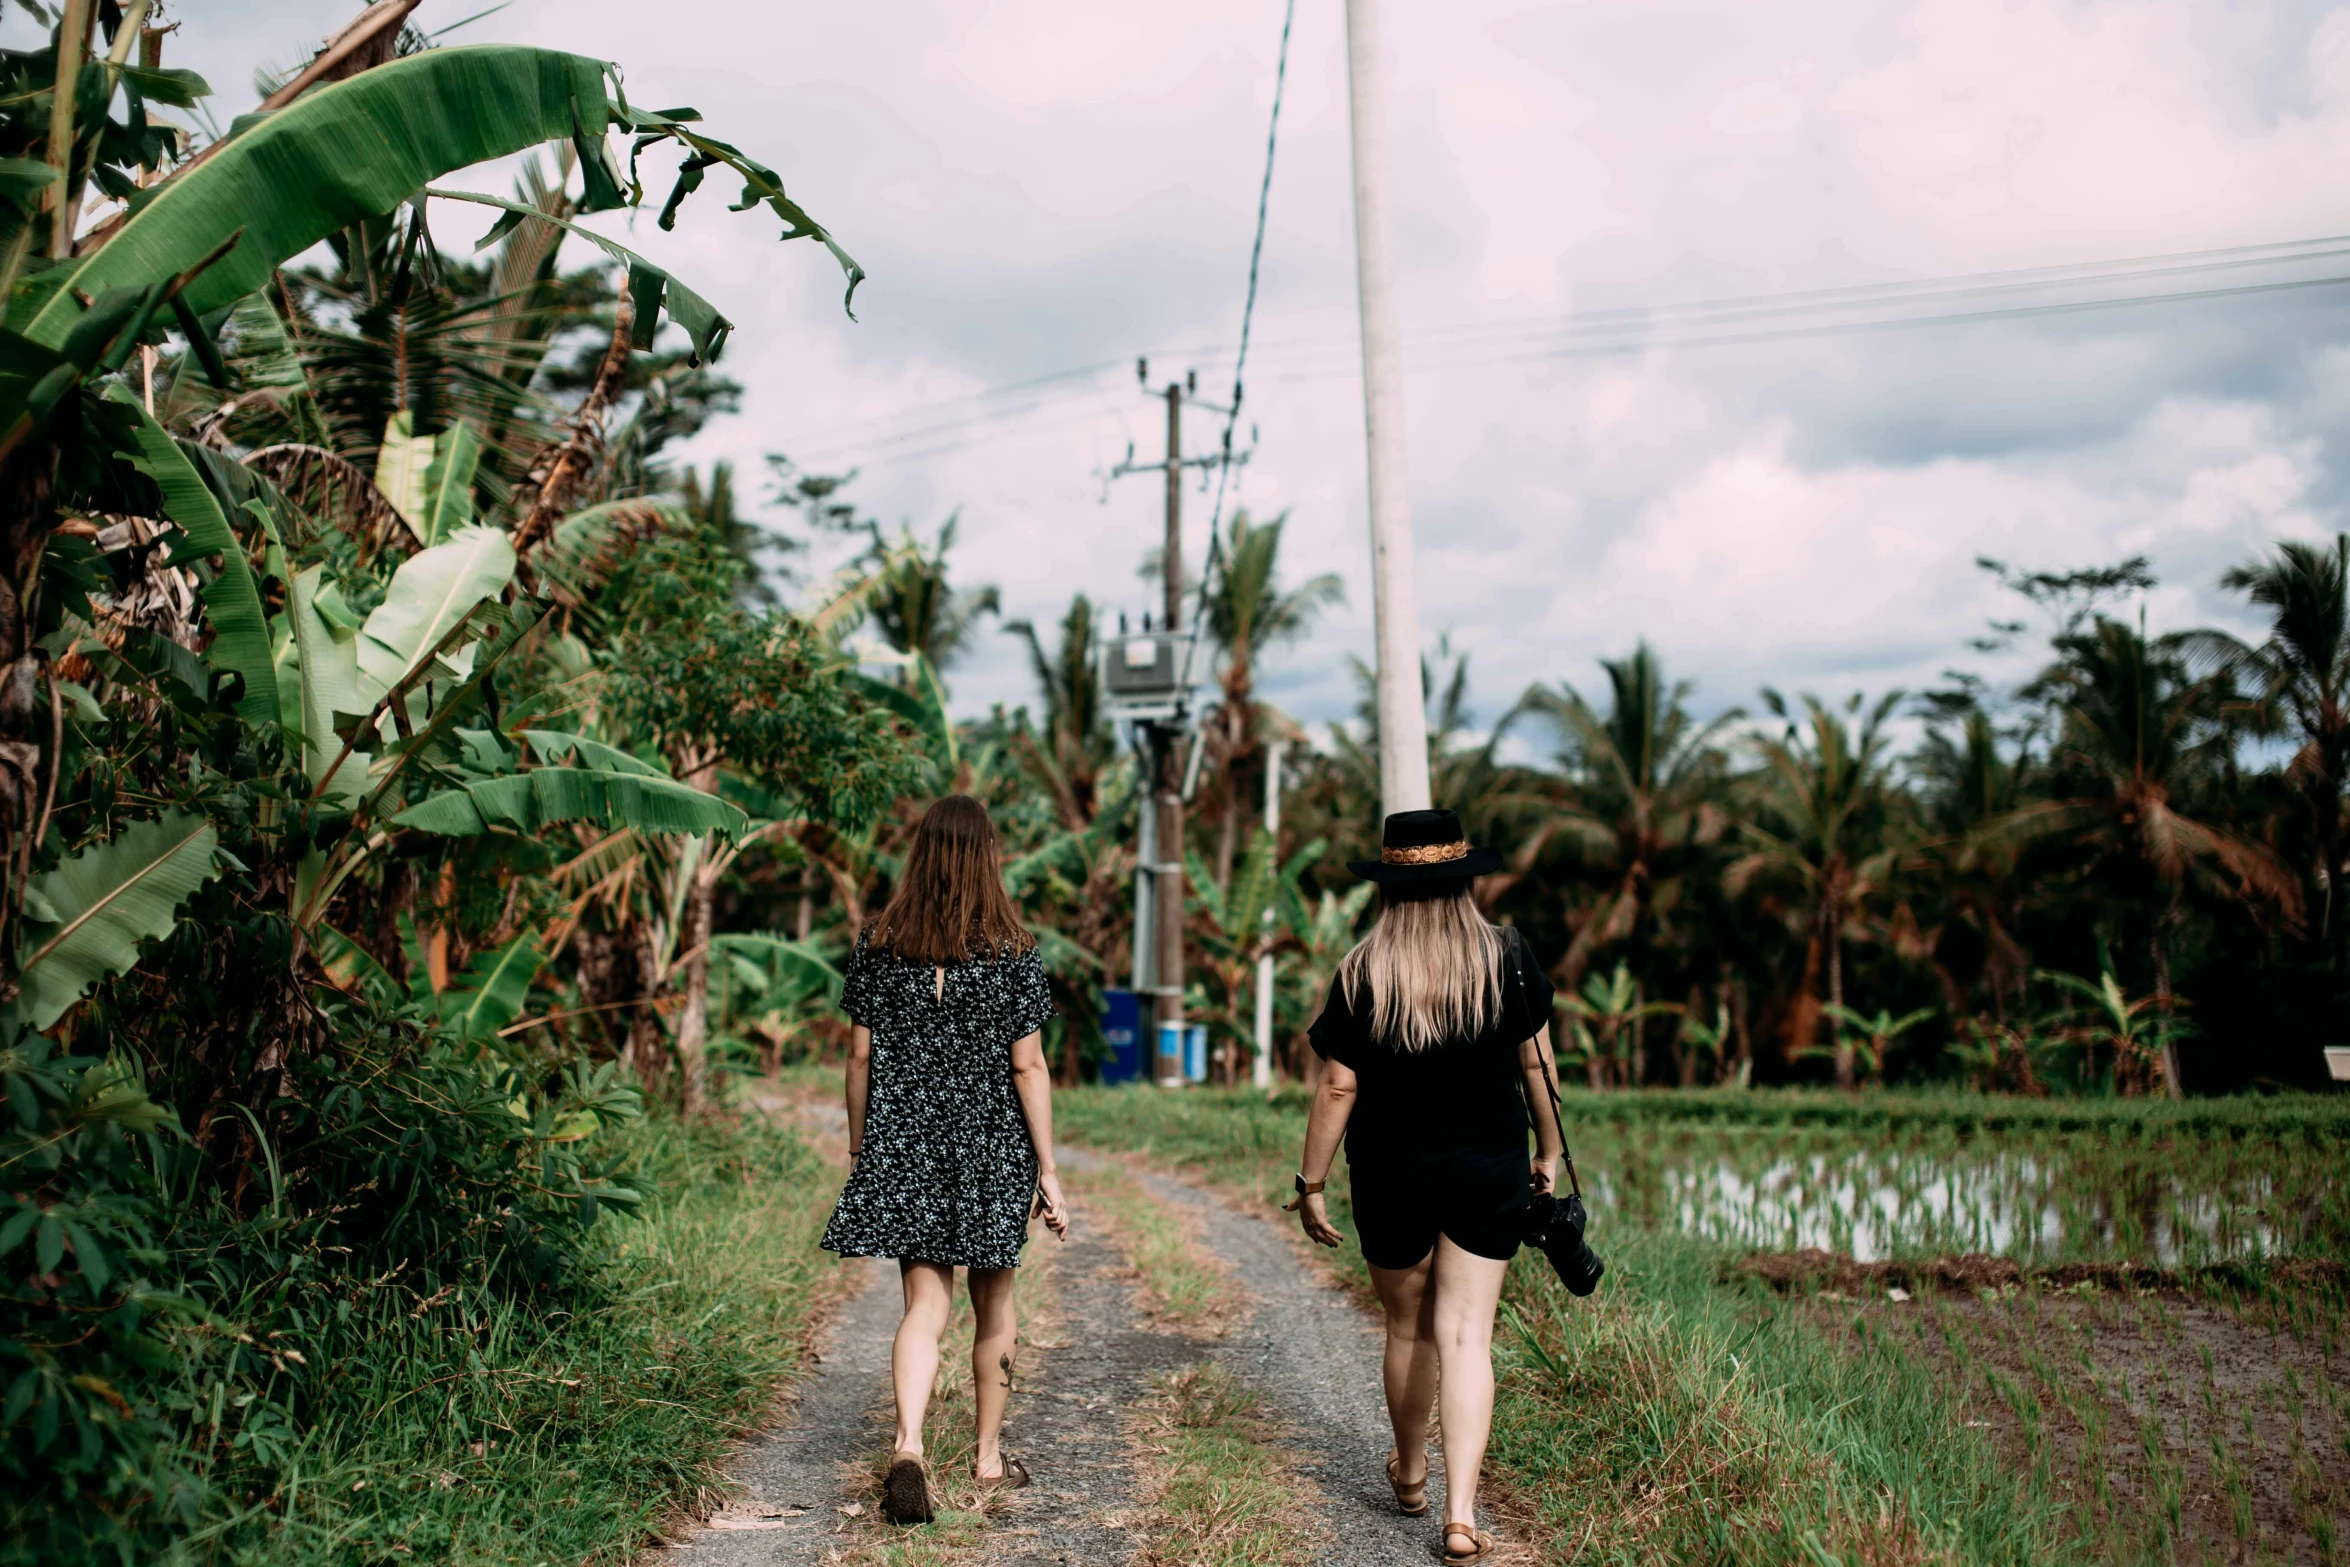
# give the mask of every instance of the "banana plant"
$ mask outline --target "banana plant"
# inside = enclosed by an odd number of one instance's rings
[[[172,811],[152,822],[133,824],[28,881],[24,895],[24,926],[17,954],[17,995],[11,1007],[37,1030],[47,1029],[99,979],[128,972],[137,962],[142,942],[169,934],[185,901],[220,872],[218,832],[210,822],[190,812]]]
[[[446,542],[474,519],[473,483],[483,454],[481,440],[462,419],[437,435],[415,433],[413,412],[403,409],[390,419],[379,449],[374,486],[397,511],[417,544],[428,548]]]
[[[1325,840],[1312,840],[1283,861],[1276,861],[1272,835],[1259,826],[1227,887],[1219,887],[1203,856],[1195,849],[1187,853],[1194,946],[1205,960],[1196,970],[1203,981],[1201,1014],[1211,1020],[1224,1042],[1226,1071],[1236,1078],[1240,1059],[1252,1037],[1256,959],[1288,940],[1312,920],[1302,896],[1302,877],[1327,849]]]
[[[1575,1025],[1575,1053],[1584,1057],[1590,1088],[1604,1089],[1611,1080],[1637,1087],[1645,1056],[1638,1042],[1640,1027],[1651,1017],[1677,1015],[1685,1010],[1679,1003],[1642,1001],[1639,986],[1625,962],[1619,961],[1609,977],[1588,977],[1581,993],[1557,996],[1555,1005],[1568,1012]]]
[[[1892,1044],[1907,1032],[1938,1015],[1934,1008],[1918,1008],[1895,1019],[1886,1008],[1869,1017],[1841,1004],[1828,1004],[1822,1010],[1842,1029],[1851,1031],[1846,1046],[1863,1067],[1866,1082],[1882,1084],[1886,1056]],[[1813,1045],[1791,1052],[1796,1058],[1815,1057],[1835,1060],[1835,1048]]]

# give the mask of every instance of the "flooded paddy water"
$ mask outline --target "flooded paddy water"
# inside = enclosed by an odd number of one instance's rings
[[[2050,1106],[1959,1099],[1888,1102],[1778,1097],[1749,1105],[1725,1096],[1582,1095],[1568,1108],[1580,1171],[1595,1208],[1630,1226],[1673,1230],[1757,1252],[1814,1248],[1866,1261],[1981,1252],[2032,1265],[2126,1261],[2165,1269],[2298,1258],[2350,1259],[2350,1194],[2343,1179],[2350,1146],[2350,1107],[2323,1100],[2235,1102],[2224,1107],[2081,1104]]]

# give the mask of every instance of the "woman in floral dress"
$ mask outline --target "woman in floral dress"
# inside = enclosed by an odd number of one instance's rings
[[[1038,1031],[1053,1014],[1045,973],[1002,883],[998,839],[982,804],[961,793],[935,801],[918,826],[893,896],[883,914],[859,935],[843,984],[842,1005],[852,1024],[846,1084],[852,1171],[820,1244],[845,1256],[888,1257],[900,1264],[905,1306],[891,1357],[898,1423],[882,1511],[895,1523],[927,1522],[932,1514],[924,1462],[923,1425],[952,1299],[953,1270],[964,1267],[975,1320],[972,1368],[977,1420],[976,1473],[981,1486],[1028,1484],[1026,1467],[999,1449],[1016,1339],[1014,1289],[1022,1246],[1034,1216],[1065,1240],[1068,1222],[1052,1154],[1050,1080]]]

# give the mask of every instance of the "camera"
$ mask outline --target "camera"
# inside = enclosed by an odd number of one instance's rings
[[[1578,1298],[1590,1295],[1605,1272],[1605,1263],[1584,1240],[1588,1215],[1579,1193],[1570,1195],[1562,1202],[1547,1192],[1530,1198],[1525,1229],[1526,1242],[1545,1253],[1567,1290]]]

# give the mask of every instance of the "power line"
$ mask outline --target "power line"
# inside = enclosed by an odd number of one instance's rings
[[[1279,122],[1285,87],[1286,64],[1295,12],[1295,0],[1288,0],[1277,55],[1276,77],[1269,120],[1267,146],[1251,252],[1239,343],[1236,353],[1232,392],[1221,442],[1222,459],[1211,517],[1209,563],[1211,569],[1220,556],[1220,525],[1227,484],[1232,470],[1232,439],[1243,405],[1244,379],[1268,217],[1270,188],[1274,172]],[[1207,576],[1203,570],[1201,595],[1204,610]]]
[[[1414,371],[1611,355],[1651,348],[1728,346],[1923,327],[1974,324],[2131,307],[2205,301],[2334,285],[2350,279],[2331,273],[2311,278],[1956,310],[1933,307],[2028,296],[2040,292],[2142,283],[2240,269],[2339,261],[2350,256],[2350,235],[1824,289],[1576,311],[1562,317],[1517,317],[1423,329],[1405,336]],[[863,440],[847,430],[817,444],[822,451],[889,453],[889,448],[922,443],[927,455],[969,444],[963,437],[1085,397],[1100,396],[1099,379],[1113,364],[1080,366],[907,410],[898,417],[919,422]],[[1261,347],[1281,365],[1274,378],[1290,385],[1356,373],[1355,346],[1349,338],[1274,339]],[[1273,146],[1270,135],[1241,351],[1235,358],[1236,410],[1266,219]],[[1238,418],[1228,416],[1227,443]],[[1720,331],[1743,323],[1756,330]]]

